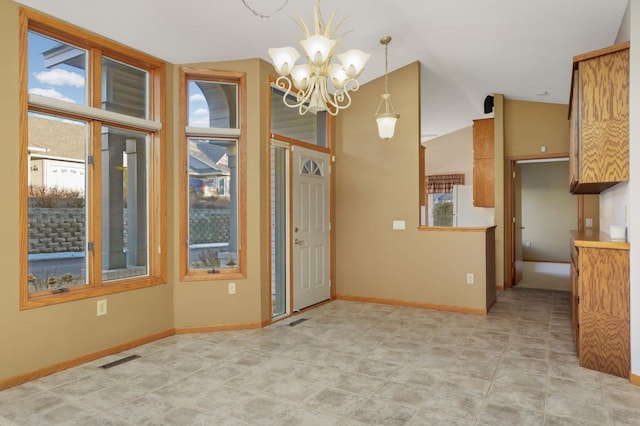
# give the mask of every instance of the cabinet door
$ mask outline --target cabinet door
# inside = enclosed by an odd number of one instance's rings
[[[570,273],[571,287],[571,310],[573,330],[577,353],[579,354],[580,350],[579,339],[579,279],[577,263],[577,254],[576,258],[572,257]],[[575,247],[573,249],[576,253],[577,251]]]
[[[494,207],[495,203],[495,181],[494,148],[494,118],[488,119],[474,120],[473,131],[473,205],[476,207]]]
[[[630,324],[629,301],[629,251],[623,250],[592,248],[581,248],[579,256],[579,318],[580,366],[627,378],[630,370]]]
[[[494,207],[495,201],[494,178],[494,159],[491,158],[474,159],[473,176],[473,205],[476,207]]]
[[[627,49],[579,62],[579,78],[581,91],[580,110],[581,129],[580,136],[580,183],[598,183],[629,181],[629,50]]]

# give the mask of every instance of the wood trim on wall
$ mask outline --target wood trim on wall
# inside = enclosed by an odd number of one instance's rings
[[[630,372],[629,375],[629,379],[630,383],[636,385],[636,386],[640,386],[640,375],[637,375]]]
[[[389,299],[383,299],[359,296],[345,295],[336,295],[336,300],[343,300],[363,302],[398,306],[430,309],[442,311],[462,313],[478,315],[487,315],[487,309],[479,309],[462,307],[446,305],[442,305],[426,303],[406,301],[402,301]]]
[[[188,233],[189,225],[186,210],[189,204],[188,183],[187,173],[180,173],[179,184],[179,204],[181,208],[179,216],[180,247],[179,254],[180,282],[232,280],[245,279],[247,274],[247,250],[246,245],[247,224],[246,219],[247,173],[247,77],[245,72],[228,71],[184,66],[179,68],[179,146],[179,166],[181,170],[188,170],[188,140],[190,136],[186,134],[188,83],[188,79],[199,79],[212,82],[228,82],[237,84],[238,88],[237,100],[239,112],[238,121],[240,125],[240,135],[237,139],[237,202],[238,216],[237,231],[239,268],[228,271],[220,268],[215,274],[204,271],[189,270],[189,260]]]
[[[498,225],[493,225],[486,227],[446,227],[424,226],[419,226],[418,229],[419,231],[430,232],[486,232],[491,229],[496,227]]]
[[[225,331],[232,331],[254,329],[261,328],[267,326],[271,321],[271,319],[268,319],[261,322],[252,323],[234,324],[228,324],[204,326],[184,327],[174,329],[176,335],[193,334],[214,332]]]
[[[108,348],[101,350],[79,357],[75,358],[32,371],[28,373],[22,374],[2,380],[0,380],[0,390],[6,389],[15,386],[37,379],[92,361],[149,343],[174,335],[176,330],[170,329],[165,331]]]

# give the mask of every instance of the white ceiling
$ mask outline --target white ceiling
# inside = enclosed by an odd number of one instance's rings
[[[389,46],[389,69],[394,70],[417,60],[421,62],[422,139],[443,135],[470,125],[472,119],[483,117],[483,101],[488,94],[501,93],[508,99],[561,103],[568,103],[572,56],[614,44],[628,0],[322,0],[321,9],[326,20],[335,8],[338,20],[347,17],[337,33],[343,36],[339,50],[357,48],[373,54],[360,80],[366,82],[384,74],[384,48],[378,43],[381,36],[390,35],[394,39]],[[244,0],[258,12],[267,14],[285,4],[284,8],[269,19],[258,18],[245,7],[242,0],[20,0],[21,3],[175,64],[261,57],[268,61],[267,47],[296,46],[302,35],[292,19],[298,12],[310,26],[313,21],[313,0]],[[393,79],[389,82],[393,93]]]

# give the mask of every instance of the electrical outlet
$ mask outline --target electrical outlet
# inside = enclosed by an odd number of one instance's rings
[[[406,225],[404,220],[393,220],[392,225],[392,229],[395,230],[404,230],[406,229]]]
[[[593,226],[593,219],[591,218],[586,218],[585,221],[586,228],[592,228]]]
[[[532,246],[532,245],[531,241],[525,241],[524,243],[524,247],[527,248],[531,248]]]
[[[107,300],[105,299],[101,300],[98,300],[97,303],[97,316],[102,316],[107,315]]]
[[[228,294],[236,294],[236,283],[229,283],[228,286]]]
[[[472,273],[467,273],[467,277],[466,278],[467,284],[473,284],[474,282],[474,274]]]

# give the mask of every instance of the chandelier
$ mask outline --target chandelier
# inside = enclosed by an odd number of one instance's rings
[[[300,55],[294,47],[268,48],[268,53],[279,76],[276,81],[276,86],[286,91],[283,97],[284,102],[288,107],[297,108],[301,115],[311,112],[325,111],[334,116],[351,104],[350,92],[358,90],[359,86],[357,79],[371,55],[355,49],[336,55],[341,64],[332,62],[338,41],[334,39],[336,31],[344,20],[340,21],[336,27],[332,29],[335,11],[331,15],[326,25],[320,11],[318,0],[314,8],[314,24],[312,33],[300,15],[298,24],[305,38],[300,42],[308,64],[295,65]],[[289,96],[292,90],[295,94],[295,102],[292,103],[293,96]],[[330,85],[335,90],[330,94]]]
[[[391,102],[388,87],[388,45],[391,40],[391,36],[385,36],[379,42],[385,46],[385,64],[384,87],[384,94],[381,95],[381,100],[376,112],[375,117],[378,128],[379,137],[383,139],[390,139],[394,136],[396,123],[399,116],[395,111]]]

